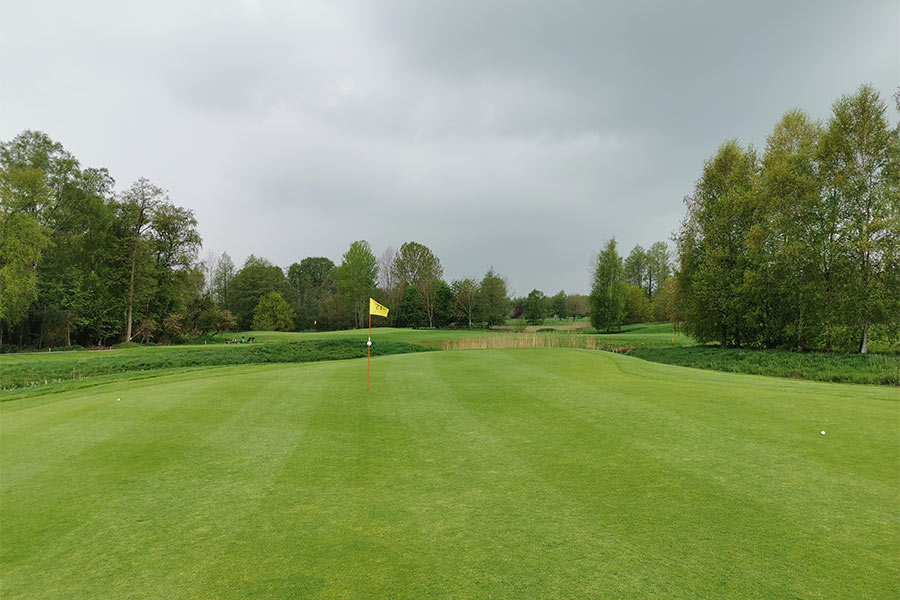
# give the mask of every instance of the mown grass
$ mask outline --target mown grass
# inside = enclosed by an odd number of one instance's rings
[[[900,355],[810,353],[803,353],[775,350],[750,350],[722,348],[717,346],[703,346],[664,348],[645,346],[629,351],[630,355],[654,362],[721,371],[805,379],[819,381],[900,386]]]
[[[552,598],[897,598],[900,594],[900,426],[897,394],[890,388],[839,385],[687,369],[607,353],[549,349],[409,354],[373,359],[372,392],[365,392],[365,361],[214,368],[145,380],[121,382],[0,404],[0,504],[2,508],[0,597],[5,598]]]
[[[367,348],[363,340],[331,339],[295,341],[272,344],[257,344],[132,348],[100,352],[55,354],[51,353],[24,354],[5,357],[0,364],[0,390],[7,392],[25,387],[34,387],[56,383],[79,381],[93,377],[164,369],[264,363],[308,362],[366,357]],[[373,356],[424,351],[427,347],[394,340],[380,340],[371,347]]]

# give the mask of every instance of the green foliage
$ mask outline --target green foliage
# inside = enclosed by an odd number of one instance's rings
[[[479,291],[479,284],[473,277],[460,280],[454,280],[451,286],[453,294],[455,314],[458,319],[470,329],[477,310]]]
[[[438,298],[442,285],[443,268],[437,256],[427,247],[416,242],[406,242],[401,247],[392,264],[393,277],[400,289],[415,287],[418,295],[418,301],[427,319],[429,328],[434,326],[435,314]]]
[[[435,298],[433,315],[431,325],[435,327],[446,327],[454,321],[454,296],[452,288],[446,281],[438,280],[437,285],[437,290]]]
[[[209,296],[198,296],[191,297],[186,304],[184,315],[185,327],[192,337],[201,337],[211,332],[218,332],[222,330],[221,326],[223,319],[223,314]]]
[[[624,272],[622,260],[617,251],[615,239],[611,239],[603,250],[597,257],[593,278],[590,300],[590,314],[592,326],[596,329],[607,332],[623,323],[625,306],[624,283]]]
[[[665,283],[671,275],[672,271],[670,260],[669,249],[665,242],[656,242],[646,251],[647,269],[647,277],[648,281],[647,289],[651,297],[655,297]]]
[[[211,289],[214,298],[218,305],[224,307],[231,306],[229,299],[229,293],[233,279],[236,273],[235,267],[231,258],[227,253],[223,252],[216,262],[216,266],[212,274],[211,281]]]
[[[548,314],[549,303],[548,299],[542,291],[535,289],[529,293],[524,302],[523,311],[523,315],[526,321],[530,325],[541,325]]]
[[[86,241],[94,245],[99,241],[95,237],[104,224],[103,200],[99,197],[106,191],[108,180],[104,171],[88,169],[82,171],[77,161],[57,143],[41,132],[26,131],[10,141],[0,143],[0,340],[4,328],[22,323],[19,332],[31,343],[26,317],[29,312],[66,319],[66,332],[77,319],[72,294],[82,273],[72,271],[72,267],[81,257]],[[103,271],[96,260],[91,265],[94,271]]]
[[[623,263],[624,275],[624,281],[634,286],[646,290],[648,285],[648,276],[649,264],[646,252],[642,246],[636,245]]]
[[[744,150],[733,139],[723,144],[715,156],[706,163],[693,195],[686,199],[689,213],[678,236],[681,266],[678,279],[685,330],[699,341],[717,340],[723,345],[739,346],[754,338],[755,326],[744,319],[751,303],[742,293],[745,271],[750,267],[746,239],[755,220],[755,184],[757,176],[757,159],[752,149]]]
[[[560,319],[564,319],[569,316],[568,303],[568,299],[563,289],[550,299],[549,309],[549,313],[553,316]]]
[[[821,141],[821,159],[824,183],[839,212],[841,247],[849,269],[841,282],[840,313],[842,323],[856,333],[860,352],[866,353],[870,329],[873,324],[890,323],[900,326],[900,208],[900,131],[889,126],[885,116],[886,106],[875,89],[862,85],[855,94],[842,97],[834,104],[833,113]]]
[[[32,304],[37,298],[38,277],[34,265],[40,262],[43,251],[50,243],[50,239],[45,230],[33,216],[17,211],[4,193],[0,207],[0,321],[12,326],[17,325],[25,318]]]
[[[417,328],[427,326],[427,317],[421,305],[420,298],[415,286],[408,286],[404,295],[399,310],[398,324],[402,326]]]
[[[623,283],[624,291],[624,324],[646,323],[653,320],[653,313],[650,300],[648,298],[646,292],[641,288],[627,282]]]
[[[293,329],[292,312],[291,308],[279,293],[273,291],[262,297],[259,301],[254,311],[253,322],[253,328],[257,330],[268,331],[284,331]]]
[[[348,250],[343,256],[342,263],[335,271],[337,292],[353,317],[353,322],[358,328],[366,324],[370,298],[376,291],[376,278],[378,274],[378,263],[368,242],[363,240],[353,242]]]
[[[676,281],[677,314],[687,332],[700,341],[716,340],[723,346],[867,351],[872,330],[900,331],[900,181],[900,130],[890,127],[884,115],[886,107],[872,87],[862,86],[855,94],[843,97],[834,104],[832,116],[824,129],[798,110],[786,113],[769,138],[761,164],[752,150],[743,150],[734,141],[726,142],[707,164],[688,203],[688,215],[678,235],[681,268]]]
[[[677,295],[677,283],[675,279],[671,277],[665,280],[661,285],[657,293],[652,300],[652,306],[653,320],[659,322],[668,322],[676,324],[680,321],[677,311],[678,302]]]
[[[330,293],[334,293],[333,286],[333,273],[336,267],[332,261],[325,257],[306,257],[299,263],[294,263],[289,267],[287,277],[292,287],[296,290],[297,304],[297,320],[296,324],[299,329],[313,329],[321,318],[322,306],[326,296]]]
[[[491,268],[485,275],[480,284],[478,302],[476,311],[479,320],[489,327],[504,324],[509,311],[509,301],[506,280]]]
[[[570,294],[566,300],[566,308],[567,312],[573,319],[582,318],[589,314],[589,298],[581,294]]]
[[[156,332],[156,339],[163,344],[178,344],[184,341],[186,333],[185,327],[182,316],[177,313],[171,313],[163,318]]]
[[[253,320],[253,313],[261,298],[272,292],[277,292],[283,297],[291,292],[289,286],[282,270],[265,259],[250,255],[231,282],[229,309],[233,312],[240,328],[247,329],[251,328]]]

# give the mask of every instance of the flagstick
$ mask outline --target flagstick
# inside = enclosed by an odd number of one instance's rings
[[[369,317],[369,332],[367,348],[367,392],[370,389],[369,382],[370,367],[371,345],[371,311]]]

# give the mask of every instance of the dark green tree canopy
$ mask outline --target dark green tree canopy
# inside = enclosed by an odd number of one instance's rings
[[[485,275],[480,284],[480,292],[477,312],[479,316],[479,320],[489,327],[504,324],[509,312],[509,300],[506,280],[491,268]]]
[[[625,299],[623,283],[624,279],[624,271],[623,262],[616,249],[616,242],[613,237],[597,257],[595,266],[590,299],[590,314],[592,326],[596,329],[608,332],[613,328],[618,327],[623,323],[624,317]]]
[[[523,311],[523,315],[529,325],[538,325],[542,324],[548,313],[549,305],[548,299],[542,291],[535,289],[529,293],[524,302]]]
[[[353,317],[357,328],[365,325],[368,313],[369,299],[375,292],[378,272],[378,263],[368,242],[363,239],[352,243],[343,257],[342,263],[336,270],[337,291],[341,296]]]
[[[283,300],[286,291],[290,291],[284,274],[280,267],[274,265],[266,259],[250,255],[242,267],[236,274],[231,282],[230,301],[228,307],[234,314],[240,328],[249,330],[252,326],[253,313],[260,299],[271,292],[278,292]]]
[[[293,311],[284,298],[277,291],[272,291],[260,298],[253,312],[253,329],[264,331],[285,331],[293,329]]]
[[[317,324],[321,317],[321,307],[329,290],[331,276],[336,268],[334,262],[325,257],[306,257],[299,263],[294,263],[289,267],[287,276],[291,286],[296,291],[297,305],[297,325],[302,329],[310,329]]]

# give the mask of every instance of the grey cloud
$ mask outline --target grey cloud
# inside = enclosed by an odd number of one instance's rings
[[[173,200],[196,211],[207,247],[240,259],[253,252],[285,266],[310,254],[339,258],[353,239],[369,239],[377,252],[413,239],[431,246],[443,261],[447,277],[480,276],[490,265],[509,276],[515,291],[587,291],[590,260],[606,238],[617,236],[622,251],[669,237],[683,215],[682,197],[690,191],[705,158],[730,136],[760,146],[782,112],[796,106],[824,119],[834,99],[869,81],[888,96],[900,81],[897,2],[590,2],[435,1],[171,2],[134,4],[109,1],[71,3],[46,1],[4,5],[0,10],[0,55],[4,56],[5,85],[0,94],[0,138],[8,139],[26,128],[44,129],[89,165],[107,166],[123,187],[142,174],[168,189]]]

